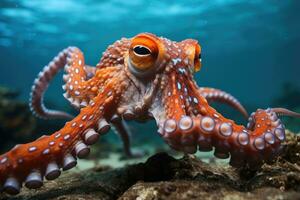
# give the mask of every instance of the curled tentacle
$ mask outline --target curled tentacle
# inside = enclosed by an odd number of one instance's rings
[[[208,102],[214,102],[214,101],[218,102],[225,103],[231,106],[240,112],[247,120],[248,116],[249,118],[247,110],[244,107],[235,97],[228,93],[218,89],[204,87],[200,87],[199,90],[200,94],[207,99]]]
[[[214,113],[214,115],[183,116],[180,120],[167,119],[161,129],[163,136],[170,145],[176,149],[184,151],[188,153],[195,153],[198,147],[200,151],[210,151],[214,149],[214,155],[219,158],[228,158],[231,154],[230,164],[234,166],[241,166],[246,163],[254,166],[260,163],[262,160],[269,159],[278,154],[280,149],[280,145],[285,139],[285,132],[284,127],[279,119],[276,119],[276,114],[271,110],[267,111],[263,110],[258,110],[253,116],[254,120],[258,122],[254,124],[253,130],[250,130],[235,124],[232,121],[223,119],[221,115]],[[265,123],[260,123],[262,120]]]
[[[285,139],[285,131],[284,126],[278,117],[276,113],[299,117],[299,114],[283,109],[273,108],[275,109],[258,110],[250,116],[247,128],[237,124],[233,121],[225,118],[208,104],[207,100],[201,95],[195,82],[186,80],[186,76],[179,76],[175,73],[171,72],[169,82],[162,94],[163,103],[159,109],[164,110],[165,114],[155,111],[158,109],[153,109],[152,112],[159,124],[159,132],[171,147],[177,150],[189,153],[195,153],[198,149],[201,151],[210,151],[214,149],[214,155],[219,158],[230,158],[230,164],[237,167],[247,164],[253,166],[259,166],[263,160],[268,161],[281,152],[281,144]]]
[[[35,80],[32,89],[29,102],[31,110],[37,117],[51,119],[64,118],[69,119],[73,118],[73,116],[63,111],[54,110],[48,109],[44,106],[43,100],[43,96],[48,87],[50,82],[59,71],[64,68],[67,73],[64,77],[64,79],[67,83],[62,88],[67,91],[64,95],[70,102],[74,107],[79,108],[87,105],[89,100],[94,97],[96,91],[88,90],[92,86],[87,86],[86,80],[88,80],[94,76],[96,68],[88,66],[83,67],[82,65],[84,64],[83,56],[79,49],[73,47],[69,47],[62,51],[40,72],[38,76]],[[83,71],[80,74],[79,71]],[[92,89],[96,88],[93,84],[94,88]]]
[[[44,106],[43,100],[43,96],[49,85],[49,83],[54,77],[58,72],[58,71],[64,67],[66,63],[67,55],[71,50],[72,49],[68,48],[59,53],[48,65],[46,65],[35,80],[31,91],[29,103],[31,110],[37,117],[42,118],[46,118],[50,119],[57,118],[64,118],[69,119],[73,118],[73,116],[69,114],[62,111],[60,111],[48,109]]]
[[[43,103],[43,96],[50,82],[58,72],[60,70],[64,68],[67,73],[64,76],[64,80],[67,84],[62,87],[66,92],[63,96],[76,108],[78,108],[87,106],[90,100],[95,96],[97,92],[95,82],[89,81],[95,74],[96,68],[89,66],[84,66],[84,60],[83,55],[79,49],[74,47],[69,47],[63,51],[51,61],[48,65],[44,67],[43,71],[39,73],[39,76],[35,79],[30,98],[30,106],[32,111],[37,117],[51,119],[60,118],[64,118],[68,119],[73,118],[73,116],[63,111],[51,110],[46,108]]]

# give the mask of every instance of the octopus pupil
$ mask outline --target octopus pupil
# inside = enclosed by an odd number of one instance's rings
[[[149,55],[151,52],[149,49],[143,46],[135,46],[133,50],[136,54],[141,55]]]
[[[201,59],[201,55],[200,53],[198,58]]]

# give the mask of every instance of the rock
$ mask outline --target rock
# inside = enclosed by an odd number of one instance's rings
[[[265,164],[256,171],[245,168],[237,169],[223,164],[208,164],[203,162],[199,159],[192,155],[186,155],[180,159],[176,159],[165,153],[158,153],[152,156],[145,162],[127,166],[119,169],[101,168],[95,168],[79,172],[66,172],[58,180],[46,182],[40,190],[33,190],[23,189],[20,195],[10,197],[1,193],[0,200],[9,199],[32,199],[36,200],[45,199],[103,199],[111,200],[115,199],[122,200],[160,200],[169,199],[173,200],[196,199],[251,199],[255,200],[260,199],[300,199],[300,174],[299,159],[300,137],[288,132],[286,147],[282,156],[277,159],[271,164]]]
[[[296,163],[299,167],[300,165],[300,135],[293,134],[292,132],[288,131],[286,131],[286,135],[287,139],[285,143],[286,148],[285,149],[283,155],[280,157],[284,158],[282,159],[288,161],[292,163]]]
[[[166,199],[175,200],[185,200],[198,199],[202,200],[209,199],[217,199],[215,200],[223,199],[230,200],[234,199],[238,200],[243,199],[251,200],[274,199],[291,199],[295,200],[300,198],[300,194],[293,191],[284,193],[278,189],[271,188],[267,187],[266,188],[262,188],[248,192],[239,191],[225,185],[219,184],[215,184],[208,182],[176,180],[177,181],[171,181],[152,183],[147,183],[139,182],[132,187],[117,200],[162,200]]]

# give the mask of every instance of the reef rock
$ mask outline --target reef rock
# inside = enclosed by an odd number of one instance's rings
[[[66,172],[60,178],[55,181],[46,182],[42,188],[36,191],[23,189],[20,195],[12,197],[1,194],[0,199],[32,199],[36,200],[43,199],[97,199],[140,200],[158,200],[169,199],[173,200],[196,199],[290,199],[300,199],[300,137],[288,132],[286,147],[281,157],[280,157],[271,164],[264,164],[260,169],[256,170],[246,168],[236,169],[224,164],[209,164],[204,162],[192,155],[186,155],[182,158],[176,159],[165,153],[158,153],[151,157],[144,163],[140,163],[123,167],[118,169],[112,169],[105,167],[99,167],[79,172]]]

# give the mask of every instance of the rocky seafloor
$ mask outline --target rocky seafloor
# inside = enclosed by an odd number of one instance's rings
[[[191,155],[187,155],[177,159],[166,153],[158,153],[150,157],[144,162],[128,165],[120,168],[114,169],[108,166],[99,165],[90,169],[77,171],[68,171],[55,181],[51,181],[45,182],[44,186],[38,190],[33,190],[23,189],[19,195],[15,196],[11,196],[4,194],[0,194],[0,199],[30,199],[34,200],[55,199],[63,200],[68,199],[99,199],[112,200],[116,199],[121,200],[158,200],[169,199],[173,200],[196,199],[273,199],[289,199],[293,200],[300,199],[300,136],[295,135],[291,132],[287,132],[287,141],[282,155],[271,164],[265,164],[260,168],[256,170],[247,168],[235,169],[226,164],[218,162],[210,163],[205,163],[195,156]]]

